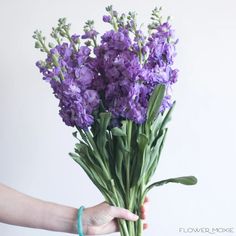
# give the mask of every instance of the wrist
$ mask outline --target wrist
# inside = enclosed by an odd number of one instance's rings
[[[58,204],[48,203],[48,205],[44,213],[45,213],[43,219],[44,219],[44,223],[42,228],[49,230],[61,232],[71,233],[74,234],[78,234],[77,227],[77,209],[71,207],[59,205]]]
[[[90,220],[89,212],[89,208],[84,208],[83,211],[81,219],[81,222],[84,236],[85,235],[87,235],[89,230]]]

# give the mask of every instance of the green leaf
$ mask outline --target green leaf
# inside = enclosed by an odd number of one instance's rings
[[[145,150],[147,146],[148,142],[149,141],[147,136],[145,134],[141,133],[138,136],[137,140],[138,148],[138,152],[137,154],[135,166],[132,167],[134,167],[132,175],[131,187],[133,186],[142,179],[143,171],[143,169],[145,169],[144,163],[145,159]]]
[[[147,144],[148,144],[148,138],[145,134],[141,133],[138,135],[137,141],[140,154],[141,155],[143,155],[144,152]]]
[[[151,125],[149,129],[151,130],[151,138],[152,140],[155,139],[158,134],[158,132],[160,128],[163,121],[163,117],[160,113],[157,118]]]
[[[77,136],[78,131],[76,131],[72,133],[73,136],[77,139],[78,139]]]
[[[75,160],[78,158],[79,158],[79,156],[75,154],[70,152],[69,155],[70,156]]]
[[[171,116],[175,106],[176,102],[174,101],[172,106],[168,111],[163,120],[160,128],[161,129],[165,128],[166,124],[171,120]]]
[[[126,154],[128,151],[125,146],[122,137],[118,136],[116,137],[115,138],[115,145],[116,143],[114,150],[114,154],[115,158],[114,162],[115,164],[114,166],[116,175],[119,180],[121,186],[123,191],[124,191],[123,173],[123,164],[124,158],[126,155]]]
[[[81,141],[80,143],[76,143],[75,146],[76,146],[75,149],[76,154],[77,154],[81,157],[83,158],[84,162],[85,162],[90,165],[95,166],[99,166],[99,162],[96,158],[95,155],[95,151],[93,150],[87,145]]]
[[[150,98],[148,107],[147,116],[147,122],[152,124],[156,116],[157,115],[161,105],[163,99],[165,94],[165,85],[158,85],[154,90]]]
[[[100,191],[108,202],[113,205],[117,205],[117,200],[116,202],[117,197],[115,196],[114,189],[111,187],[109,188],[111,180],[104,177],[104,174],[100,168],[96,166],[87,164],[85,160],[78,155],[77,155],[73,153],[69,153],[69,154],[84,170],[90,179]],[[118,194],[119,195],[119,199],[121,200],[123,199],[120,199],[119,191],[115,194]],[[116,186],[117,191],[118,190],[118,186]],[[122,205],[124,205],[123,201],[121,201],[122,203]]]
[[[172,178],[156,182],[148,186],[145,191],[145,195],[148,192],[154,187],[160,186],[168,183],[179,183],[185,185],[195,185],[197,182],[197,178],[193,176],[186,176],[182,177]]]
[[[120,186],[120,190],[119,192],[124,194],[125,197],[126,193],[124,185],[123,174],[122,170],[123,170],[122,166],[123,158],[122,159],[123,155],[120,150],[118,154],[117,155],[117,156],[119,159],[118,161],[117,159],[117,164],[115,166],[115,176],[113,177],[116,177],[117,187],[118,185]]]
[[[157,130],[155,136],[153,133],[152,138],[152,142],[149,144],[151,144],[151,148],[156,146],[156,145],[158,141],[163,135],[163,133],[165,133],[167,129],[168,128],[163,129],[159,129],[158,132]]]
[[[106,113],[101,113],[99,114],[100,118],[99,120],[100,120],[99,130],[97,135],[96,144],[101,156],[104,158],[108,159],[108,154],[106,148],[107,138],[106,131],[107,133],[107,128],[109,124],[111,117],[111,113],[105,112]]]
[[[167,128],[163,130],[162,134],[158,139],[154,146],[150,149],[149,148],[149,153],[146,154],[150,157],[149,160],[149,164],[147,170],[146,179],[147,183],[148,183],[151,177],[152,177],[156,170],[161,154],[164,144],[164,143],[166,136],[167,132]]]
[[[100,188],[106,189],[108,179],[105,177],[104,173],[99,167],[95,165],[91,165],[86,159],[82,158],[79,154],[77,155],[73,153],[69,153],[69,154],[73,159],[75,161],[82,167],[88,176],[94,184],[98,187],[101,192],[104,192],[100,190],[102,189]]]
[[[155,120],[151,127],[151,137],[152,143],[151,145],[152,147],[156,145],[157,140],[161,137],[165,129],[166,125],[171,119],[171,115],[175,106],[176,102],[174,102],[172,106],[168,111],[164,117],[164,119],[162,115],[161,115]]]
[[[117,127],[115,127],[111,129],[112,135],[117,136],[126,136],[126,133],[121,129]]]
[[[80,128],[77,128],[79,132],[81,138],[84,142],[90,146],[90,144],[84,132],[85,131]]]
[[[79,152],[78,153],[82,156],[86,157],[88,154],[88,146],[86,144],[82,143],[77,143],[75,144],[76,148],[75,150]]]

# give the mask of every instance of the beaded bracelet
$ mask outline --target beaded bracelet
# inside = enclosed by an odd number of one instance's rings
[[[84,236],[83,230],[82,219],[83,212],[84,208],[84,206],[81,206],[78,210],[77,226],[78,230],[78,235],[80,236]]]

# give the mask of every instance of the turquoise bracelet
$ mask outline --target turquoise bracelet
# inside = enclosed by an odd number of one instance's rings
[[[80,236],[84,236],[83,230],[82,219],[83,212],[84,208],[84,206],[81,206],[78,210],[77,226],[78,230],[78,235]]]

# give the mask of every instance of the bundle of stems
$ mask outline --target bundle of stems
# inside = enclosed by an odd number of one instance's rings
[[[158,85],[152,94],[149,103],[146,122],[141,125],[136,124],[130,120],[123,120],[120,127],[111,128],[111,113],[103,111],[99,113],[96,120],[90,129],[85,130],[77,127],[77,131],[72,134],[79,140],[75,147],[75,153],[70,153],[71,157],[80,165],[103,195],[108,203],[112,205],[128,209],[138,215],[141,216],[140,207],[143,203],[146,195],[154,186],[159,186],[168,183],[180,183],[186,185],[191,185],[196,184],[197,180],[194,176],[187,176],[167,179],[150,184],[151,178],[155,172],[158,164],[163,147],[168,128],[166,126],[171,116],[174,105],[162,115],[159,111],[165,92],[165,85]],[[135,223],[119,219],[120,236],[141,236],[143,228],[141,217]]]

